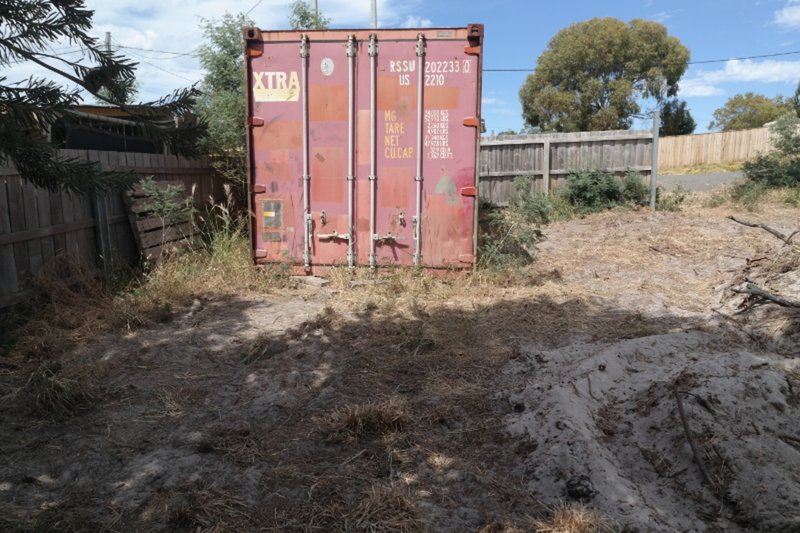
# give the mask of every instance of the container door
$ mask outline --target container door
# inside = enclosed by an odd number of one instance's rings
[[[473,29],[401,30],[346,32],[312,32],[291,35],[279,32],[264,40],[257,30],[248,29],[248,95],[251,201],[254,254],[257,262],[290,260],[311,274],[316,266],[347,265],[414,265],[437,268],[467,268],[473,263],[476,201],[476,157],[479,115],[481,26],[477,26],[477,40],[471,36]]]

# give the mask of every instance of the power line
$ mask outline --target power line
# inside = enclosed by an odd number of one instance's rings
[[[258,0],[245,14],[245,15],[249,15],[253,10],[261,4],[263,0]]]
[[[169,54],[175,57],[188,56],[196,56],[197,48],[193,50],[186,52],[178,52],[161,50],[129,46],[122,45],[118,43],[118,48],[123,49],[142,51],[164,54]],[[150,59],[173,59],[166,57],[158,58],[150,57]]]
[[[724,63],[730,61],[759,59],[800,54],[800,50],[794,51],[748,56],[735,57],[724,59],[718,59],[695,61],[688,62],[688,65],[708,64],[717,63]],[[484,72],[531,72],[535,70],[535,68],[501,68],[497,69],[483,69]]]
[[[139,59],[150,66],[157,69],[176,77],[192,83],[194,83],[198,80],[193,80],[188,78],[184,76],[163,68],[148,61],[141,56],[135,53],[131,52],[131,55]],[[115,40],[116,44],[121,47],[121,45]]]

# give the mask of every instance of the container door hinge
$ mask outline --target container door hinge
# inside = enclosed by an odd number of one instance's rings
[[[464,126],[473,127],[480,127],[480,119],[477,117],[467,117],[463,119],[463,124]]]
[[[465,46],[464,51],[465,54],[470,55],[476,55],[476,56],[481,54],[481,47],[479,46]]]
[[[247,52],[247,56],[250,58],[255,58],[259,57],[263,55],[263,49],[257,48],[248,47],[246,50]]]
[[[266,187],[265,185],[257,184],[253,184],[250,188],[250,192],[253,194],[261,194],[266,193]]]
[[[248,120],[248,125],[251,127],[260,127],[264,126],[265,122],[263,118],[257,117],[249,117]]]
[[[254,258],[261,259],[266,258],[267,256],[267,251],[263,249],[256,249],[254,252]]]
[[[477,187],[473,186],[469,186],[461,188],[460,193],[463,196],[475,197],[479,194],[478,193]]]

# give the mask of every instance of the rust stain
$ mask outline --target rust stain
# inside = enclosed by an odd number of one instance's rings
[[[424,94],[424,105],[426,109],[454,109],[458,108],[460,91],[458,87],[426,87]]]
[[[380,171],[378,177],[377,186],[380,208],[403,208],[410,203],[410,193],[414,182],[413,173],[413,169],[409,167],[383,167]]]
[[[302,125],[301,121],[276,120],[267,123],[265,127],[255,128],[253,132],[254,139],[253,146],[255,146],[257,151],[265,149],[300,149],[302,146]]]
[[[314,155],[311,159],[311,202],[344,202],[346,198],[346,169],[344,149],[340,147],[318,147],[313,150]]]
[[[348,90],[347,86],[337,85],[325,85],[323,86],[313,86],[309,91],[309,117],[311,121],[346,121],[347,117]]]

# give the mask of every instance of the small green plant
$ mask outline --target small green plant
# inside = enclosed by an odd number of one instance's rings
[[[537,224],[548,224],[551,220],[553,205],[550,199],[546,194],[533,192],[533,184],[534,178],[531,176],[517,176],[513,182],[515,193],[510,202],[509,208],[527,222]]]
[[[165,226],[167,221],[173,224],[179,224],[192,221],[196,213],[192,195],[187,195],[184,186],[167,185],[162,186],[150,176],[140,182],[143,191],[147,196],[147,209],[155,216],[159,217]]]
[[[641,206],[649,204],[650,192],[649,188],[645,183],[640,173],[632,169],[628,169],[623,177],[621,189],[623,200]]]
[[[771,128],[771,135],[774,151],[765,154],[761,154],[743,164],[742,168],[748,183],[758,184],[763,187],[750,189],[746,187],[741,191],[740,195],[751,195],[757,192],[762,192],[768,188],[783,187],[800,187],[800,134],[797,129],[800,125],[800,118],[791,113],[779,118]]]
[[[675,189],[675,190],[669,193],[664,193],[660,188],[657,192],[657,202],[656,206],[658,210],[667,211],[679,211],[682,205],[689,195],[689,191],[687,190],[679,184]]]
[[[736,185],[731,191],[731,199],[745,208],[750,211],[756,210],[760,201],[771,187],[764,181],[746,181]]]
[[[595,212],[613,207],[624,200],[621,186],[612,174],[602,169],[591,169],[572,172],[567,179],[567,187],[564,193],[566,198],[583,212]]]

